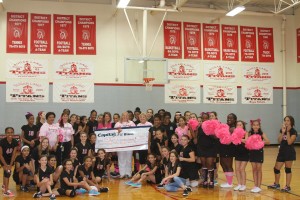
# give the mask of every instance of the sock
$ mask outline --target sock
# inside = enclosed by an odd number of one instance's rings
[[[210,169],[212,170],[208,170],[208,174],[210,182],[214,182],[214,169]]]
[[[233,179],[233,172],[225,172],[226,179],[228,184],[231,185],[232,185]]]

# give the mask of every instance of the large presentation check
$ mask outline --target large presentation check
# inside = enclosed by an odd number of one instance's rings
[[[97,138],[95,148],[97,151],[100,147],[104,149],[108,152],[124,151],[139,150],[143,150],[148,149],[148,134],[150,126],[142,126],[138,127],[127,127],[121,128],[121,132],[119,134],[118,129],[104,129],[95,131]]]

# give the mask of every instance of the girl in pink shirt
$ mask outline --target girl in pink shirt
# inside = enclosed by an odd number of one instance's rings
[[[43,138],[47,137],[49,140],[50,152],[56,152],[58,145],[59,139],[58,137],[59,133],[58,128],[59,130],[58,124],[54,123],[55,117],[56,116],[54,112],[48,112],[46,115],[46,121],[42,126],[39,134],[40,140],[41,142]]]
[[[98,123],[98,129],[109,129],[114,127],[112,127],[111,118],[111,113],[109,112],[104,112],[103,117],[102,123]]]
[[[181,144],[181,139],[183,135],[187,135],[191,138],[190,132],[188,126],[186,125],[186,121],[185,117],[181,116],[179,119],[178,127],[175,129],[175,133],[178,135],[179,139],[178,142],[179,140],[179,144]]]

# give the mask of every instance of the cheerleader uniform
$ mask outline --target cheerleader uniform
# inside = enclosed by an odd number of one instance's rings
[[[211,136],[206,135],[203,131],[202,127],[201,126],[198,128],[197,145],[197,156],[199,157],[203,157],[207,158],[212,157],[216,157],[217,155],[216,147],[215,143],[215,139]]]
[[[263,163],[264,159],[264,151],[262,147],[261,149],[257,150],[249,150],[249,160],[250,162],[259,163]],[[262,140],[263,139],[262,135],[264,134],[261,132],[258,133],[251,133],[251,135],[257,134],[261,136]]]
[[[181,161],[181,164],[182,168],[180,173],[180,177],[184,178],[185,179],[189,179],[190,181],[197,180],[199,177],[196,166],[196,164],[195,162],[191,162]],[[189,153],[194,151],[192,147],[189,145],[187,146],[182,148],[182,149],[179,155],[184,158],[190,158],[190,157]]]
[[[289,145],[287,141],[287,136],[286,132],[285,132],[282,138],[282,140],[280,144],[279,153],[278,153],[276,161],[279,162],[292,161],[296,160],[296,152],[293,144]],[[291,128],[290,131],[290,136],[295,135],[296,135],[297,138],[297,131],[293,128]],[[280,129],[280,133],[282,133],[281,131]]]
[[[219,147],[219,154],[222,159],[222,157],[225,158],[235,157],[236,150],[235,145],[231,143],[229,145],[221,144],[220,142]],[[235,128],[236,127],[231,127],[230,129],[230,133],[232,133]]]
[[[245,148],[245,143],[240,143],[242,144],[236,145],[236,153],[235,160],[238,161],[244,161],[248,162],[249,160],[249,150]]]

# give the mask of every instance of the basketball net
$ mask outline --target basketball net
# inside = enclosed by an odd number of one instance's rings
[[[156,79],[154,78],[143,78],[144,82],[144,84],[146,87],[146,91],[152,91],[153,81]]]

